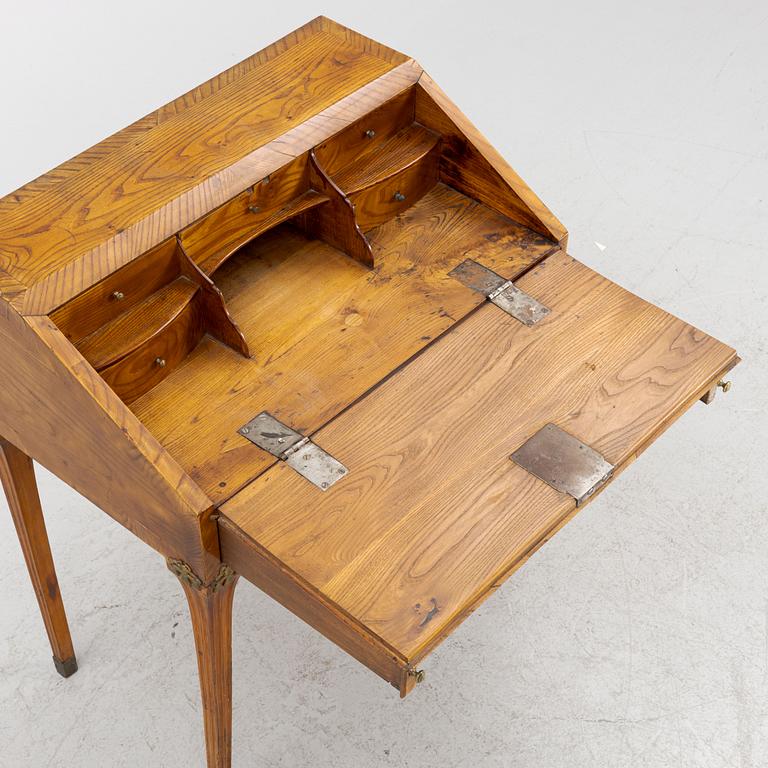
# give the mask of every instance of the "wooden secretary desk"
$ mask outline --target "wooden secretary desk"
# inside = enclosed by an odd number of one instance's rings
[[[712,399],[725,373],[739,361],[732,349],[619,287],[566,254],[566,230],[413,59],[320,17],[0,201],[0,472],[60,673],[68,677],[77,668],[36,490],[31,458],[37,460],[164,556],[184,588],[191,612],[201,679],[208,766],[222,768],[231,764],[231,609],[236,580],[245,577],[406,695],[423,678],[422,661],[483,600],[692,404]]]

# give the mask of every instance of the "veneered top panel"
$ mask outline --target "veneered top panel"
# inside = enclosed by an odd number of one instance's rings
[[[390,89],[418,76],[410,59],[321,17],[39,179],[0,200],[0,271],[18,287],[26,288],[30,295],[23,298],[17,289],[4,295],[27,314],[45,313],[243,189],[303,149],[296,140],[296,130],[316,131],[317,115],[402,66],[411,73],[394,79]],[[340,118],[329,114],[328,123]]]

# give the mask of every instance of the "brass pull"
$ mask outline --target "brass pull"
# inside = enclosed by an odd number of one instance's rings
[[[248,211],[254,214],[260,213],[261,209],[259,206],[254,205],[249,205],[248,207]]]
[[[731,389],[732,383],[729,381],[722,381],[722,380],[718,382],[717,386],[722,389],[723,392],[726,393]]]
[[[416,684],[422,683],[425,680],[426,674],[425,670],[414,670],[412,669],[408,671],[409,676],[414,677]]]
[[[117,290],[111,294],[111,298],[116,301],[121,301],[125,298],[125,294],[121,291]]]
[[[376,134],[374,130],[372,129],[368,129],[365,133],[365,137],[369,139],[370,139],[374,138]]]
[[[394,195],[394,200],[399,201],[397,202],[402,202],[406,200],[406,196],[398,190]]]
[[[160,357],[157,357],[154,362],[158,367],[163,368],[166,366],[166,360]]]

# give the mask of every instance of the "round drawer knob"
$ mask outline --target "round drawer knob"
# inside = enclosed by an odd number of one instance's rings
[[[398,202],[402,202],[406,200],[406,196],[402,193],[398,191],[393,195],[394,199]]]
[[[164,368],[166,365],[166,360],[160,357],[157,357],[154,362],[159,368]]]
[[[365,136],[370,139],[374,138],[376,134],[374,130],[373,129],[369,129],[365,132]]]
[[[111,298],[116,301],[121,301],[125,298],[125,294],[121,291],[117,290],[111,294]]]

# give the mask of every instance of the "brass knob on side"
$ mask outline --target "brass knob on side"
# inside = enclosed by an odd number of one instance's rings
[[[166,360],[160,357],[157,357],[154,362],[158,367],[163,368],[166,366]]]
[[[408,674],[415,679],[415,683],[418,684],[424,681],[426,674],[425,670],[410,670]]]
[[[722,380],[718,382],[717,386],[722,389],[723,392],[726,393],[731,389],[732,383],[729,381],[722,381]]]
[[[111,294],[111,298],[116,301],[121,301],[125,298],[125,294],[121,291],[117,290]]]
[[[375,137],[375,131],[372,129],[368,129],[365,133],[366,138],[367,138],[371,139]]]
[[[393,196],[395,201],[401,202],[405,201],[406,197],[404,194],[399,191],[398,191]]]

